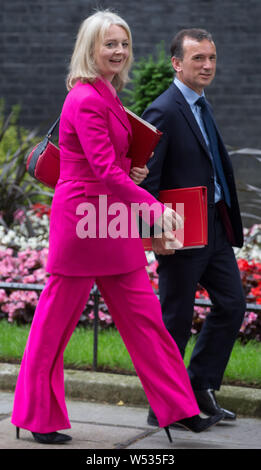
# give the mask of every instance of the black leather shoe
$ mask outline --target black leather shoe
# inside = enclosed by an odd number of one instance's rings
[[[34,438],[38,443],[47,444],[62,444],[72,439],[70,435],[63,434],[56,432],[48,433],[44,434],[32,432],[32,434]]]
[[[198,415],[197,415],[177,421],[169,425],[169,429],[170,428],[182,427],[190,431],[197,433],[204,431],[216,424],[223,419],[224,416],[222,411],[218,411],[215,415],[208,418],[202,418]],[[158,426],[158,421],[153,411],[150,406],[147,419],[147,423],[152,426]]]
[[[213,389],[206,389],[204,390],[194,390],[194,393],[199,407],[201,411],[205,414],[209,416],[213,416],[219,412],[223,412],[224,417],[222,418],[225,420],[235,420],[237,415],[233,412],[220,407],[220,406],[217,402],[215,395],[215,393]]]

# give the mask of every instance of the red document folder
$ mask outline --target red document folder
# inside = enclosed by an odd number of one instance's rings
[[[184,222],[184,231],[180,229],[174,232],[177,239],[183,243],[183,249],[190,248],[197,248],[204,247],[207,243],[208,226],[207,217],[207,188],[202,186],[197,187],[185,188],[161,191],[158,198],[163,204],[171,203],[171,208],[183,216]],[[144,238],[143,241],[144,250],[152,250],[151,242],[151,238]]]
[[[156,128],[156,127],[144,120],[128,109],[124,108],[128,116],[132,129],[132,139],[128,153],[127,157],[131,158],[132,162],[131,166],[142,167],[147,163],[159,140],[163,133]]]

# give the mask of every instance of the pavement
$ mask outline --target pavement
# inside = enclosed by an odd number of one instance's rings
[[[144,459],[140,464],[146,463],[144,456],[156,450],[160,457],[162,448],[169,461],[156,463],[175,463],[171,460],[180,449],[186,450],[257,449],[261,449],[261,390],[243,387],[223,386],[217,394],[218,401],[223,406],[238,413],[237,420],[233,422],[223,421],[203,433],[196,434],[180,428],[170,429],[173,442],[169,443],[164,430],[147,425],[148,404],[138,377],[98,372],[92,372],[72,370],[65,370],[65,385],[67,406],[71,424],[71,430],[64,431],[72,436],[72,441],[61,446],[39,444],[35,442],[30,432],[26,430],[20,430],[20,440],[15,439],[15,429],[10,420],[12,409],[14,389],[19,369],[19,365],[9,364],[0,364],[0,449],[72,449],[85,452],[84,463],[101,464],[113,462],[96,461],[105,457],[104,451],[111,455],[112,450],[123,456],[125,451],[129,451],[132,456],[141,451]],[[63,451],[63,455],[70,455]],[[113,466],[117,466],[116,460]]]

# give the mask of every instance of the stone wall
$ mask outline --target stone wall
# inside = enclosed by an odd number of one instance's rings
[[[0,97],[4,97],[8,108],[15,103],[21,103],[22,107],[21,121],[24,126],[31,127],[42,122],[47,126],[59,113],[66,92],[65,81],[67,69],[75,39],[81,21],[97,8],[112,8],[126,19],[132,29],[134,41],[134,52],[137,59],[153,52],[160,41],[164,39],[167,49],[173,35],[182,27],[203,27],[212,32],[218,51],[218,65],[216,79],[207,91],[207,96],[214,106],[216,117],[227,145],[261,148],[260,135],[261,87],[261,0],[132,0],[128,2],[113,0],[1,0],[0,19]]]

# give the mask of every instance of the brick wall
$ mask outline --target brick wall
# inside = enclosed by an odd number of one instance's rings
[[[261,148],[260,135],[261,89],[261,0],[133,0],[129,2],[114,0],[1,0],[0,19],[0,96],[5,98],[7,107],[15,103],[21,103],[22,107],[21,121],[23,125],[30,127],[40,123],[49,124],[59,112],[66,93],[65,80],[68,65],[78,27],[83,19],[93,12],[94,7],[112,8],[126,19],[133,32],[135,58],[152,53],[159,41],[164,40],[167,48],[173,35],[182,27],[204,27],[212,32],[217,46],[218,56],[217,77],[207,92],[207,96],[214,106],[216,117],[227,145]]]

